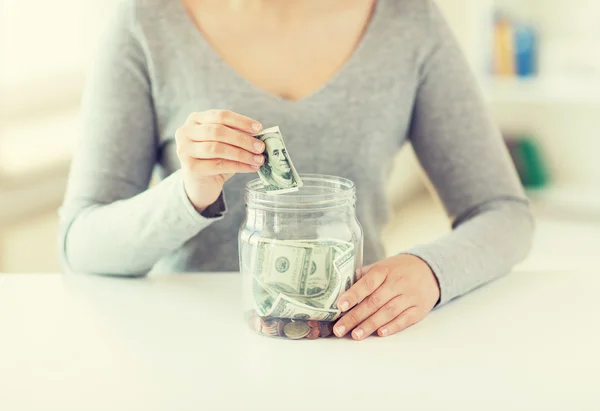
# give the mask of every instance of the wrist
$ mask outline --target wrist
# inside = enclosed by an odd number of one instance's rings
[[[413,261],[418,261],[419,266],[423,267],[422,274],[430,278],[426,281],[429,284],[428,289],[430,289],[433,294],[432,296],[432,300],[435,298],[434,307],[438,306],[441,302],[442,298],[442,289],[440,279],[438,276],[439,270],[436,271],[435,265],[434,261],[430,259],[426,259],[421,253],[415,253],[411,251],[407,252],[401,253],[401,255],[409,256],[415,260]]]
[[[206,199],[198,198],[191,193],[190,192],[187,185],[184,180],[184,192],[187,199],[197,213],[202,214],[213,202],[207,202]]]
[[[226,208],[223,191],[221,191],[217,199],[207,206],[200,212],[203,217],[208,218],[218,218],[223,217],[226,211]]]

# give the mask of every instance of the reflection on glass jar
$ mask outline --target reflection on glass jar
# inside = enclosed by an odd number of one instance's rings
[[[265,192],[262,182],[257,178],[246,185],[246,218],[239,231],[239,255],[242,278],[246,322],[255,331],[263,335],[296,339],[326,337],[332,335],[333,322],[342,315],[337,308],[337,302],[341,294],[350,288],[356,280],[356,272],[362,267],[363,241],[362,229],[355,214],[355,188],[352,181],[339,177],[319,175],[300,175],[304,184],[298,191],[284,194],[270,194]]]

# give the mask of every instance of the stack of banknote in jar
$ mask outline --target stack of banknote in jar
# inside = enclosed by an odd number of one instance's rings
[[[311,338],[331,336],[331,323],[340,317],[341,312],[337,308],[337,302],[341,294],[350,288],[355,279],[355,252],[353,243],[334,239],[293,240],[275,240],[260,238],[250,235],[242,235],[242,249],[246,251],[249,263],[242,266],[242,274],[251,278],[254,310],[246,315],[251,327],[262,334],[292,338]]]

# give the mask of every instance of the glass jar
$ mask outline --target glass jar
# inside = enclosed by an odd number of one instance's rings
[[[239,231],[239,256],[243,287],[243,302],[246,322],[254,331],[267,336],[297,339],[305,338],[314,339],[332,335],[333,323],[342,315],[337,308],[338,297],[355,283],[357,270],[361,269],[363,258],[363,233],[355,212],[355,187],[352,181],[340,177],[308,174],[300,176],[304,184],[298,191],[282,194],[271,194],[266,192],[260,179],[250,181],[245,188],[246,218]]]

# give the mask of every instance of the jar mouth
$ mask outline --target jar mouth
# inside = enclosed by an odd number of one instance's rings
[[[263,183],[259,178],[251,180],[246,184],[245,191],[246,202],[249,207],[268,209],[301,209],[332,208],[355,203],[355,186],[353,181],[342,177],[328,175],[312,174],[300,174],[303,184],[297,191],[279,194],[273,194],[266,191]]]

